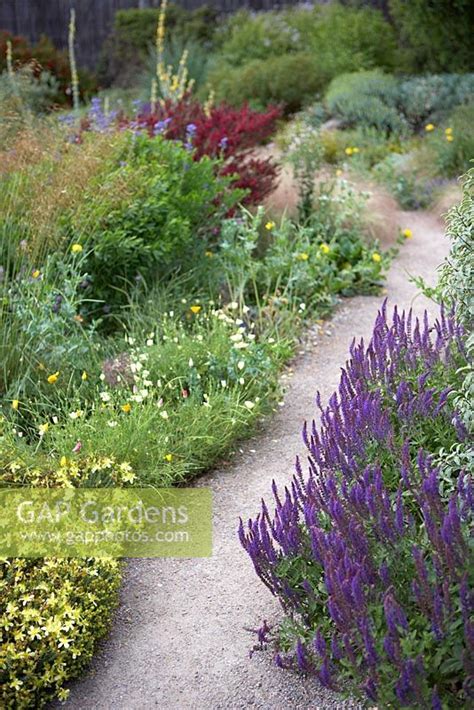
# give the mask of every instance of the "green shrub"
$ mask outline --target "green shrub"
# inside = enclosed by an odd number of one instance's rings
[[[207,157],[195,162],[182,144],[157,137],[153,138],[142,135],[124,136],[121,149],[109,174],[101,179],[100,189],[94,180],[85,192],[83,201],[69,217],[70,223],[66,227],[70,242],[82,242],[90,252],[85,266],[91,277],[93,295],[106,303],[108,308],[127,302],[127,294],[138,280],[144,279],[149,286],[158,279],[169,278],[174,273],[194,267],[204,254],[222,217],[236,202],[242,192],[227,189],[231,178],[220,178],[215,176],[215,161]]]
[[[406,129],[406,125],[397,108],[399,89],[397,80],[392,76],[384,74],[378,70],[367,71],[340,75],[332,81],[325,95],[325,102],[330,113],[343,121],[346,126],[352,127],[357,125],[371,127],[390,133],[401,133]]]
[[[254,108],[263,109],[271,103],[283,104],[286,112],[290,113],[295,111],[318,94],[326,84],[327,79],[324,68],[320,67],[310,53],[293,53],[261,60],[257,59],[234,70],[223,64],[209,73],[209,84],[215,88],[217,98],[237,106],[247,101]]]
[[[112,609],[116,606],[120,575],[120,564],[117,560],[95,559],[15,559],[0,561],[0,623],[2,630],[0,645],[0,704],[5,708],[41,708],[57,696],[64,700],[69,692],[62,687],[66,682],[80,674],[88,666],[98,641],[108,631]],[[118,463],[114,457],[84,456],[75,460],[69,457],[56,462],[31,450],[17,438],[3,420],[0,424],[0,486],[50,486],[121,485],[134,477],[128,464]]]
[[[150,53],[155,44],[159,10],[151,8],[143,9],[123,9],[116,12],[112,31],[105,43],[101,55],[99,69],[102,80],[107,84],[113,83],[125,87],[134,85],[138,74],[146,67]],[[166,13],[166,41],[168,45],[168,54],[173,53],[173,48],[189,45],[191,50],[197,46],[206,48],[208,52],[212,45],[217,21],[217,12],[211,5],[204,5],[192,11],[188,11],[177,5],[169,4]]]
[[[411,72],[459,72],[472,71],[474,67],[474,54],[472,44],[472,28],[474,19],[472,3],[468,0],[411,0],[407,3],[403,0],[390,0],[389,8],[400,38],[404,53],[402,66],[404,71]]]
[[[434,153],[434,165],[436,173],[443,176],[455,178],[469,169],[471,162],[474,157],[474,104],[463,106],[459,106],[451,115],[448,126],[444,129],[440,128],[430,138],[430,146]]]
[[[457,407],[461,413],[465,426],[470,434],[474,433],[474,369],[473,365],[474,345],[474,301],[472,291],[472,285],[474,281],[474,169],[471,168],[464,178],[463,185],[463,196],[461,202],[450,210],[447,222],[447,233],[451,241],[450,257],[444,262],[441,273],[440,283],[442,298],[450,305],[455,305],[458,317],[466,332],[466,346],[470,365],[465,369],[463,383],[456,393],[455,402]],[[472,450],[467,440],[464,450],[472,454]]]
[[[261,107],[272,101],[283,102],[289,112],[297,110],[320,92],[334,76],[352,69],[370,69],[376,66],[391,69],[395,64],[395,42],[392,29],[379,12],[369,9],[357,9],[332,5],[324,8],[300,9],[251,15],[245,12],[233,16],[222,30],[222,43],[215,60],[215,68],[210,73],[209,82],[216,89],[218,96],[236,104],[247,100]]]
[[[436,124],[446,119],[449,113],[457,106],[474,101],[474,74],[443,74],[439,75],[429,75],[422,77],[411,77],[401,81],[398,102],[401,111],[413,130],[419,130],[429,122]]]

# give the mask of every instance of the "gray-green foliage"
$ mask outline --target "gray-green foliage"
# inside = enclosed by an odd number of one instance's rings
[[[343,74],[332,80],[325,97],[325,105],[330,114],[339,118],[348,126],[374,127],[392,133],[401,133],[422,128],[425,123],[430,122],[437,124],[445,119],[455,107],[474,101],[474,74],[443,74],[401,79],[385,74],[378,69]]]
[[[451,240],[451,247],[450,254],[442,269],[440,283],[442,296],[447,303],[456,305],[457,314],[467,333],[466,346],[471,359],[471,365],[466,368],[465,376],[462,388],[456,395],[457,401],[457,408],[461,411],[464,422],[470,432],[474,431],[474,369],[472,365],[472,358],[474,354],[474,334],[473,330],[474,316],[474,169],[471,169],[465,177],[463,185],[463,196],[461,202],[450,211],[448,219],[448,228],[447,233]]]
[[[398,81],[392,76],[377,70],[342,74],[332,81],[326,94],[325,100],[328,109],[331,114],[342,119],[348,126],[365,125],[389,132],[403,132],[407,127],[406,122],[398,110],[397,103],[399,95],[399,88]]]

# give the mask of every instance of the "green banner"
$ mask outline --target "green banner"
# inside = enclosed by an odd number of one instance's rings
[[[206,557],[212,555],[212,491],[202,488],[191,489],[87,488],[79,489],[53,488],[1,488],[0,493],[0,558],[21,557]]]

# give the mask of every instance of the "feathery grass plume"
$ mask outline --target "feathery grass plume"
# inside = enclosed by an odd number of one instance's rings
[[[185,95],[190,93],[194,84],[194,80],[188,80],[188,70],[187,66],[188,50],[184,50],[175,73],[171,65],[166,65],[164,59],[165,20],[166,16],[167,0],[162,0],[158,22],[156,37],[156,51],[157,57],[156,72],[159,89],[161,94],[160,103],[163,104],[165,100],[170,99],[177,102],[181,100]]]
[[[69,58],[71,74],[71,80],[73,103],[74,110],[78,112],[79,106],[79,81],[76,62],[74,45],[76,29],[75,18],[75,9],[71,8],[70,16],[68,40]]]

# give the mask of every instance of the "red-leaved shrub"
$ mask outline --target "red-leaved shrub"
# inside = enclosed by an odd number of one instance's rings
[[[132,123],[146,129],[153,135],[159,133],[170,139],[180,140],[192,147],[195,160],[199,160],[202,156],[221,157],[223,161],[221,169],[223,175],[236,175],[233,186],[245,189],[249,192],[242,202],[248,204],[259,204],[274,188],[279,169],[276,163],[270,158],[264,159],[256,157],[252,154],[256,147],[271,136],[282,111],[277,107],[270,107],[264,112],[253,111],[247,106],[234,108],[224,104],[213,107],[207,112],[199,102],[188,96],[175,103],[168,101],[152,110],[149,106],[144,106]],[[122,125],[131,122],[121,119]]]

